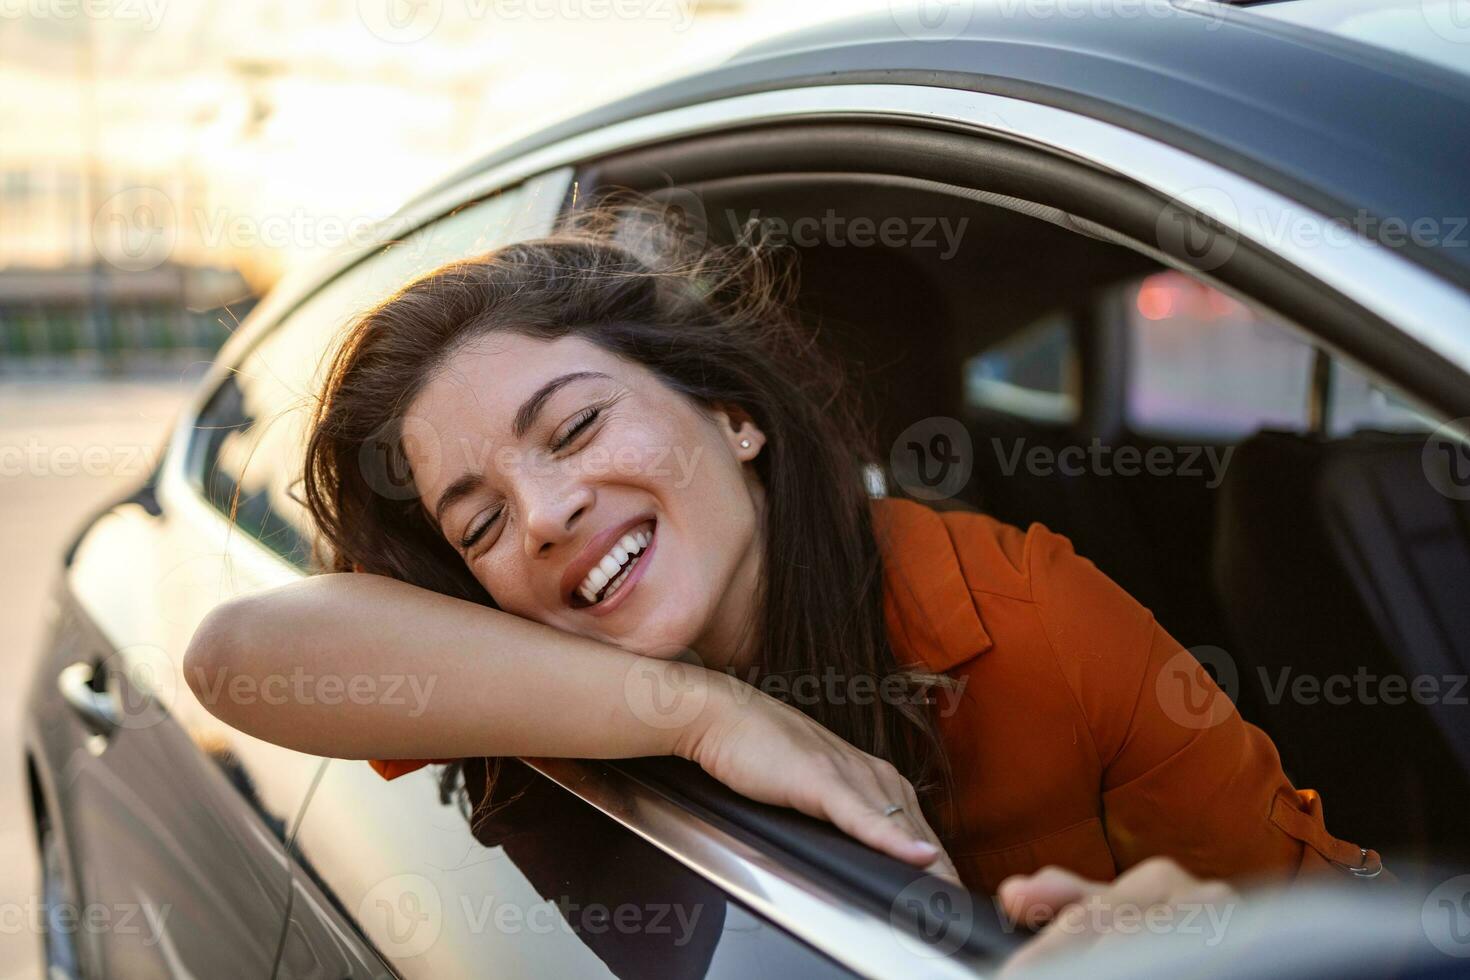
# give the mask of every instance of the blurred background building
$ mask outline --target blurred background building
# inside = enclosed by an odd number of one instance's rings
[[[205,360],[284,270],[342,244],[459,162],[551,120],[725,54],[753,40],[842,14],[887,7],[887,0],[249,0],[0,0],[0,376],[166,373]]]

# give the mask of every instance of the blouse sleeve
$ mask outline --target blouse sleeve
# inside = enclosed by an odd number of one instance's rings
[[[389,760],[371,759],[367,760],[373,769],[386,780],[391,780],[422,768],[431,764],[447,764],[458,760],[448,759],[420,760],[416,759],[405,759]]]
[[[1076,555],[1067,539],[1035,525],[1028,543],[1034,595],[1055,653],[1085,715],[1101,762],[1104,829],[1120,871],[1153,856],[1169,856],[1198,876],[1214,878],[1287,877],[1316,873],[1348,874],[1351,867],[1368,877],[1382,867],[1378,853],[1334,837],[1324,825],[1322,799],[1311,789],[1296,790],[1284,773],[1274,744],[1262,730],[1244,721],[1227,695],[1193,655],[1170,636],[1141,605],[1088,561]],[[1224,655],[1225,674],[1233,669]]]

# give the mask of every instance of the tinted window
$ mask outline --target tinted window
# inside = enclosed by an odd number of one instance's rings
[[[1346,363],[1334,361],[1328,413],[1330,435],[1339,436],[1367,429],[1382,431],[1413,432],[1428,432],[1436,428],[1437,422],[1422,410],[1407,400],[1398,392],[1368,377]]]
[[[1130,375],[1125,416],[1133,431],[1156,434],[1187,433],[1234,440],[1262,428],[1301,430],[1306,429],[1313,348],[1276,321],[1210,287],[1171,270],[1149,276],[1125,289],[1125,316],[1129,345]]]
[[[293,563],[304,565],[309,557],[309,521],[298,496],[302,459],[310,409],[332,350],[354,318],[414,277],[456,258],[483,252],[530,234],[544,233],[545,201],[532,200],[537,192],[523,188],[498,194],[465,208],[394,243],[334,279],[287,316],[242,362],[212,397],[198,420],[195,440],[190,449],[190,471],[201,493],[218,509],[234,518],[238,527]]]
[[[1079,410],[1077,361],[1071,317],[1062,313],[1055,313],[1033,323],[999,344],[985,350],[968,360],[965,365],[965,391],[968,404],[1040,421],[1066,423],[1076,421]]]
[[[1188,434],[1228,440],[1241,439],[1261,429],[1305,431],[1309,428],[1312,375],[1318,351],[1282,321],[1180,273],[1169,271],[1150,276],[1125,288],[1124,302],[1130,364],[1126,412],[1131,430],[1146,434]],[[1338,358],[1331,358],[1326,407],[1327,435],[1340,436],[1366,429],[1385,431],[1431,431],[1436,423],[1398,393]]]

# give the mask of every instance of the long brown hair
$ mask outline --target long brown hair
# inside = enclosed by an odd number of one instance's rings
[[[492,606],[494,601],[432,524],[414,492],[384,492],[412,482],[398,427],[409,405],[441,364],[465,343],[494,331],[508,331],[546,340],[575,335],[642,366],[700,406],[739,405],[766,432],[767,445],[754,461],[766,498],[760,655],[763,675],[835,675],[846,684],[863,677],[868,691],[891,690],[883,678],[901,675],[908,688],[903,699],[819,698],[796,706],[859,749],[892,762],[926,796],[947,782],[947,766],[922,691],[940,680],[897,663],[884,626],[882,566],[863,472],[875,461],[871,430],[862,418],[845,371],[818,343],[818,333],[795,312],[794,254],[746,240],[733,246],[709,245],[693,235],[679,213],[627,195],[576,212],[560,232],[446,265],[406,285],[355,321],[332,361],[312,422],[304,473],[305,500],[324,540],[320,563],[337,571],[358,568]],[[447,801],[456,773],[452,766],[440,785]]]

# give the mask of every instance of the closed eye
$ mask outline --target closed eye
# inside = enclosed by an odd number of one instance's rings
[[[460,550],[466,551],[480,541],[502,511],[497,510],[484,520],[472,526],[470,530],[466,532],[460,543]]]
[[[579,434],[587,429],[598,418],[602,411],[602,407],[589,407],[578,414],[567,433],[555,442],[552,447],[553,451],[559,451],[571,443]]]

